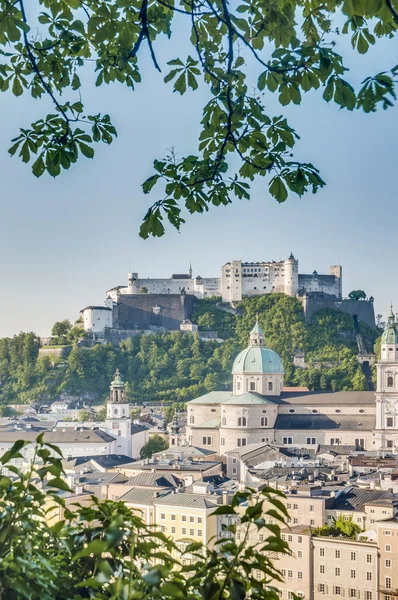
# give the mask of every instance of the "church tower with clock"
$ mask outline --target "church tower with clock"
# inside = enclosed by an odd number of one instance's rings
[[[121,377],[118,368],[110,387],[110,396],[107,405],[107,416],[104,428],[112,435],[116,438],[114,446],[114,453],[128,456],[132,456],[131,425],[131,421],[129,409],[129,405],[125,398],[125,384]]]
[[[391,307],[391,311],[388,320],[387,326],[382,336],[381,343],[381,357],[377,365],[376,415],[375,444],[375,449],[382,452],[398,453],[398,323]]]

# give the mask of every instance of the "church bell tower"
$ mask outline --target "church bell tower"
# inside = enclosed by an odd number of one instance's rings
[[[105,425],[109,433],[116,437],[114,449],[116,454],[124,454],[128,456],[132,455],[131,438],[131,420],[129,412],[129,405],[125,398],[125,384],[122,379],[119,370],[117,369],[110,387],[110,396],[107,405],[107,417]]]
[[[377,451],[396,453],[398,452],[398,323],[391,306],[391,310],[388,319],[387,327],[383,333],[381,341],[381,356],[377,366],[376,414],[375,447]]]

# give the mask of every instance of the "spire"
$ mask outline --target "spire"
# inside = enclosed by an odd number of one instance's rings
[[[256,322],[253,328],[250,333],[249,342],[249,346],[265,346],[264,332],[259,323],[258,317],[258,313],[256,313]]]
[[[189,272],[189,276],[191,280],[192,278],[193,271],[192,269],[192,265],[190,261]]]
[[[395,317],[393,309],[393,305],[391,302],[390,307],[390,313],[388,317],[388,323],[389,325],[393,325],[395,322]]]
[[[111,383],[111,387],[124,387],[125,384],[124,383],[121,377],[119,369],[116,369],[113,380]]]

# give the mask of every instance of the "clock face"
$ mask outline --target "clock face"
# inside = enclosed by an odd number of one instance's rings
[[[387,413],[388,412],[394,414],[398,414],[398,404],[395,402],[388,402],[386,406]]]
[[[115,429],[119,429],[119,423],[115,422],[112,424],[112,428]]]

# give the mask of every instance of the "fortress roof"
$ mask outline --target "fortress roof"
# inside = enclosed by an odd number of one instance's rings
[[[100,306],[89,305],[82,309],[81,310],[80,312],[82,312],[89,309],[94,310],[99,310],[112,311],[112,309],[110,307]]]

